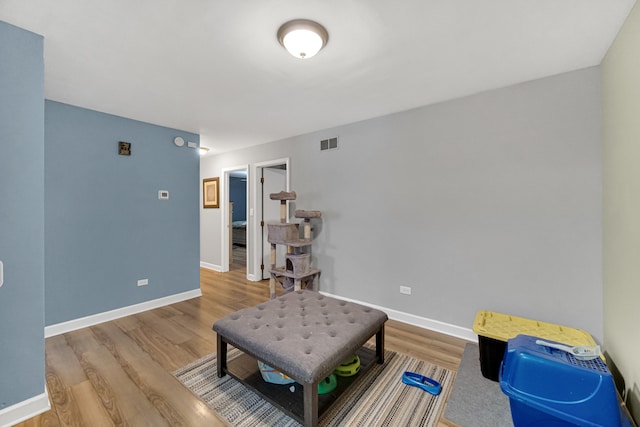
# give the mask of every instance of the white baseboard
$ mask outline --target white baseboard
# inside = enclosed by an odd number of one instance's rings
[[[202,261],[200,261],[200,267],[203,268],[219,272],[223,272],[223,270],[221,266],[209,263]]]
[[[44,393],[0,410],[0,427],[9,427],[32,418],[51,409],[47,391],[45,386]]]
[[[320,292],[324,295],[363,305],[380,310],[386,313],[390,319],[395,320],[448,335],[456,337],[473,342],[478,342],[477,335],[470,329],[427,318],[372,304],[339,296],[324,292]]]
[[[202,261],[200,261],[200,267],[203,268],[214,271],[219,272],[224,272],[220,266]],[[247,275],[247,280],[252,281],[259,281],[263,280],[261,276],[262,275],[248,274]]]
[[[45,327],[45,338],[69,332],[101,323],[113,320],[130,315],[161,307],[194,298],[202,296],[201,288],[194,290],[172,295],[133,305],[68,321]]]

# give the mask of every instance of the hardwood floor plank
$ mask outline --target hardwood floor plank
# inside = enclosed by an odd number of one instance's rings
[[[115,425],[110,415],[105,409],[94,387],[90,381],[85,381],[85,382],[72,386],[72,392],[79,408],[81,408],[81,414],[84,426],[109,427]],[[119,425],[124,425],[124,420],[122,420],[123,423]]]
[[[93,386],[95,394],[108,414],[113,425],[128,425],[128,420],[134,419],[140,414],[144,414],[145,418],[160,425],[166,425],[161,416],[155,411],[154,407],[122,368],[120,364],[95,336],[91,327],[64,334],[70,346],[74,351]]]
[[[170,318],[170,317],[182,315],[182,312],[172,306],[164,306],[166,307],[161,307],[156,309],[153,311],[156,316],[164,318]]]
[[[269,299],[268,281],[254,282],[246,280],[244,253],[234,250],[234,261],[229,273],[220,273],[205,269],[200,270],[202,297],[192,299],[46,339],[46,376],[52,410],[19,424],[18,427],[52,426],[194,426],[225,426],[224,422],[199,399],[177,381],[170,372],[206,355],[216,351],[216,335],[212,330],[213,323],[218,319],[239,309],[256,305]],[[466,341],[395,321],[390,320],[385,328],[386,348],[437,364],[457,372]],[[441,419],[437,427],[459,427],[447,420]],[[278,288],[276,293],[283,294],[283,290]]]
[[[21,427],[60,427],[61,425],[59,421],[56,412],[51,410],[39,415],[41,416],[34,417],[20,424]]]
[[[122,330],[127,331],[135,329],[141,327],[142,323],[140,319],[136,316],[128,316],[112,321],[122,329]]]
[[[79,408],[76,403],[75,399],[70,387],[66,385],[63,379],[53,370],[49,370],[46,375],[47,385],[52,410],[46,413],[54,411],[58,419],[59,425],[67,427],[83,426],[83,423]]]
[[[144,325],[158,332],[161,332],[167,341],[177,345],[192,338],[192,333],[184,328],[169,321],[167,317],[158,315],[156,310],[140,313],[137,317]],[[161,312],[166,314],[166,311]]]
[[[215,414],[201,401],[185,388],[168,372],[152,359],[149,355],[136,345],[134,341],[114,324],[107,323],[91,327],[99,342],[110,352],[137,387],[146,397],[171,426],[223,425]]]
[[[85,373],[71,348],[70,348],[64,335],[60,335],[49,338],[45,342],[45,356],[47,372],[52,373],[64,379],[64,383],[68,386],[72,386],[87,381]]]
[[[212,342],[204,340],[198,337],[194,337],[193,339],[182,344],[182,346],[188,349],[191,353],[197,356],[192,360],[196,360],[201,358],[216,351],[217,342]],[[187,364],[186,362],[183,366]]]
[[[214,322],[217,318],[212,316],[204,316],[201,318],[195,318],[187,312],[183,312],[183,315],[179,316],[175,316],[168,319],[171,322],[176,324],[189,331],[191,334],[190,341],[197,337],[207,342],[215,344],[216,340],[215,334],[212,333],[212,328],[211,328]],[[203,326],[208,324],[212,325],[207,329],[203,328]]]
[[[197,358],[197,354],[190,352],[188,347],[175,344],[152,328],[147,326],[143,326],[126,332],[127,336],[134,340],[139,347],[164,369],[168,371],[173,371],[187,364]]]

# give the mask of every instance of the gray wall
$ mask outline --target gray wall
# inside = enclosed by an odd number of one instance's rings
[[[608,365],[615,363],[626,380],[625,390],[627,405],[634,415],[636,422],[640,422],[640,335],[637,330],[640,323],[640,309],[638,311],[640,266],[638,255],[640,244],[640,170],[640,121],[638,117],[640,110],[640,63],[637,58],[640,47],[640,6],[637,2],[602,63],[603,95],[603,254],[604,275],[604,311],[605,341]]]
[[[199,135],[192,134],[54,102],[46,101],[45,120],[45,193],[46,324],[51,325],[199,288],[198,150],[174,146],[173,138],[180,135],[186,140],[199,142]],[[117,145],[119,141],[132,142],[132,155],[128,157],[118,155]],[[158,190],[169,190],[169,200],[158,200]],[[137,287],[138,279],[149,279],[149,286]]]
[[[291,157],[291,188],[297,192],[296,208],[321,210],[324,217],[312,250],[318,266],[323,270],[320,290],[470,329],[478,309],[492,310],[585,329],[602,340],[600,68],[591,68],[370,120],[239,151],[202,159],[200,177],[219,176],[221,168],[285,157]],[[201,261],[215,265],[220,265],[220,212],[201,212],[201,247]],[[335,136],[341,138],[338,151],[319,152],[319,140]],[[399,294],[399,285],[413,287],[411,297]]]
[[[43,40],[41,36],[20,29],[0,21],[0,259],[4,264],[4,284],[0,290],[0,410],[44,393],[45,384],[44,371],[44,138],[43,134],[44,112],[44,92]]]

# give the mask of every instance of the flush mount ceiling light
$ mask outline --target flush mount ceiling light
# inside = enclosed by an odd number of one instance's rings
[[[307,59],[312,57],[316,54],[327,44],[328,38],[328,34],[325,28],[316,22],[304,19],[296,19],[285,23],[279,29],[277,33],[278,40],[294,57],[302,59]]]
[[[209,150],[208,148],[200,146],[199,149],[199,155],[202,156],[206,154]]]

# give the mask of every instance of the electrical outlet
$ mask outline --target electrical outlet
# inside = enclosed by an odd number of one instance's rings
[[[400,293],[402,294],[411,295],[411,287],[404,286],[400,286]]]
[[[137,281],[137,286],[143,286],[148,285],[148,279],[142,279]]]

